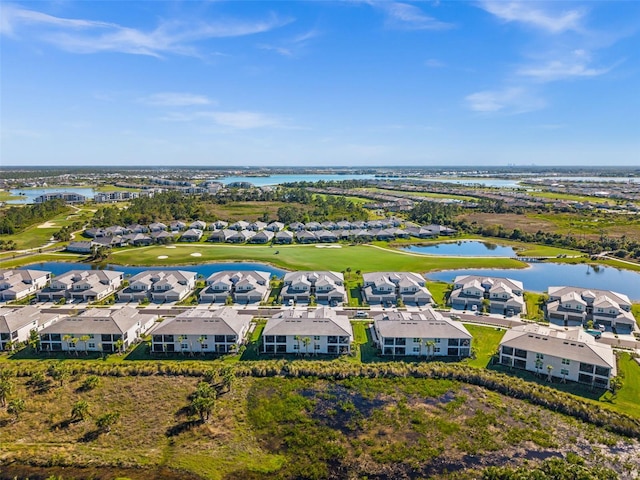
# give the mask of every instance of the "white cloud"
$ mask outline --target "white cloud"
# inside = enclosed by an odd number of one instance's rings
[[[445,30],[453,27],[453,24],[440,21],[426,14],[418,7],[407,3],[384,1],[371,1],[369,4],[382,10],[385,14],[387,19],[386,23],[388,27],[401,29],[414,30]]]
[[[308,45],[311,40],[319,36],[321,34],[316,30],[310,30],[292,38],[286,39],[277,44],[267,44],[263,43],[258,45],[258,48],[269,51],[273,51],[283,56],[290,57],[294,57],[299,56]]]
[[[445,66],[445,65],[442,61],[435,59],[429,59],[425,62],[425,66],[429,67],[430,68],[441,68]]]
[[[465,98],[468,108],[475,112],[486,113],[488,114],[495,113],[518,114],[538,110],[545,107],[545,102],[526,89],[521,87],[511,87],[500,90],[489,90],[477,92],[469,95]]]
[[[187,93],[167,92],[150,95],[146,97],[139,99],[140,102],[151,106],[176,107],[206,105],[210,104],[213,102],[205,96]]]
[[[582,9],[573,9],[560,12],[550,12],[543,10],[538,2],[488,0],[480,3],[481,8],[506,22],[518,22],[533,26],[547,31],[553,33],[561,33],[567,31],[577,31],[581,30],[581,22],[586,12]]]
[[[540,82],[548,82],[566,79],[584,77],[594,77],[608,73],[614,67],[600,68],[594,68],[590,66],[591,58],[589,52],[579,49],[572,52],[566,58],[560,59],[555,59],[533,65],[525,66],[518,69],[516,73],[521,76],[527,77]]]
[[[144,31],[112,23],[91,20],[62,18],[31,10],[4,5],[0,33],[17,38],[34,38],[73,53],[81,53],[116,52],[160,57],[165,54],[198,56],[198,50],[191,44],[208,39],[245,36],[269,31],[289,23],[291,19],[283,19],[273,15],[265,19],[254,21],[244,21],[232,19],[190,22],[168,21],[160,22],[154,30]]]
[[[202,121],[200,120],[210,121],[219,126],[241,129],[272,128],[289,128],[277,117],[259,112],[243,111],[202,111],[190,113],[173,112],[161,118],[162,120],[169,121],[183,122]]]

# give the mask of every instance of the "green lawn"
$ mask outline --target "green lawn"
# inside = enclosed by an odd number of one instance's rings
[[[632,312],[634,316],[639,327],[640,327],[640,304],[633,304],[632,307]]]
[[[433,297],[433,302],[441,306],[444,306],[446,302],[446,295],[448,292],[451,284],[445,282],[439,281],[432,282],[426,282],[427,289],[430,291]]]
[[[13,258],[14,252],[7,252],[0,257],[0,268],[17,268],[23,266],[45,262],[56,261],[78,262],[84,260],[85,256],[72,253],[47,253],[31,255],[17,258]]]
[[[488,327],[469,324],[464,324],[468,331],[473,337],[473,342],[476,352],[476,358],[465,360],[469,365],[484,368],[491,362],[491,358],[498,349],[501,340],[505,333],[505,330],[494,327]]]
[[[22,198],[18,195],[12,195],[9,191],[1,190],[0,191],[0,201],[7,201],[19,199]]]
[[[558,200],[562,200],[584,202],[588,202],[601,204],[610,202],[611,200],[605,198],[599,197],[577,195],[554,192],[547,191],[539,192],[535,192],[531,191],[526,193],[532,197],[553,199]]]
[[[437,270],[463,268],[524,268],[524,264],[515,260],[503,258],[468,258],[454,257],[446,258],[407,254],[396,250],[363,245],[351,246],[344,244],[339,248],[318,248],[313,245],[271,246],[189,245],[177,244],[175,249],[169,249],[164,246],[129,248],[114,251],[109,258],[109,263],[131,265],[151,265],[155,266],[227,261],[251,261],[267,263],[290,270],[327,270],[342,271],[348,268],[365,272],[376,271],[412,271],[423,272]],[[201,253],[200,257],[192,257],[191,253]],[[164,255],[167,259],[158,259]]]
[[[600,397],[600,401],[608,403],[611,408],[622,413],[627,413],[637,418],[640,418],[640,365],[633,359],[629,353],[621,353],[618,357],[618,376],[623,377],[623,388],[614,396],[608,390]]]
[[[525,292],[524,296],[526,304],[527,314],[523,317],[528,319],[533,320],[539,321],[544,319],[544,313],[541,307],[542,307],[541,300],[546,295],[537,293],[529,292]]]

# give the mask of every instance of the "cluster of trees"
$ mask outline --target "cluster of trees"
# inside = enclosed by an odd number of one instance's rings
[[[68,208],[63,200],[57,199],[37,204],[22,206],[14,206],[0,212],[0,234],[11,234],[18,233],[30,226],[35,224],[44,222],[68,210]]]
[[[83,222],[77,221],[70,225],[62,227],[59,231],[53,234],[54,239],[58,241],[67,241],[71,240],[71,234],[75,231],[81,230],[83,226]]]
[[[451,224],[454,218],[461,213],[461,207],[457,205],[453,204],[440,203],[436,202],[423,201],[415,205],[408,213],[407,218],[416,223],[424,225],[433,224]]]

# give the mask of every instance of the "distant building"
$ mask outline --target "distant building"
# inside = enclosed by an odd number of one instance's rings
[[[53,192],[51,193],[46,193],[39,196],[34,199],[34,203],[42,203],[51,200],[60,199],[68,203],[83,203],[87,201],[87,197],[83,195],[77,193],[71,192]]]
[[[87,302],[101,300],[113,293],[119,288],[122,282],[124,273],[122,272],[107,270],[73,270],[61,275],[53,278],[48,287],[42,289],[37,295],[39,301],[56,301],[64,298],[70,300],[77,300]]]
[[[102,192],[94,195],[93,202],[100,203],[108,203],[122,201],[129,201],[140,197],[139,192],[131,191],[111,191],[109,192]]]
[[[314,296],[317,303],[332,305],[340,304],[346,300],[346,292],[344,286],[344,278],[342,273],[329,271],[298,271],[285,274],[283,287],[281,291],[282,300],[285,302],[292,300],[298,303],[309,303],[311,296]]]
[[[41,313],[40,309],[34,306],[28,306],[11,309],[4,309],[0,310],[0,350],[4,351],[7,347],[7,343],[25,342],[29,340],[31,330],[38,331],[52,324],[60,318],[62,314],[56,313]]]
[[[470,275],[463,275],[455,278],[453,290],[450,295],[449,302],[453,308],[462,310],[481,309],[484,298],[490,301],[490,312],[505,315],[518,315],[526,312],[526,306],[523,295],[524,289],[522,282],[502,277],[490,277]]]

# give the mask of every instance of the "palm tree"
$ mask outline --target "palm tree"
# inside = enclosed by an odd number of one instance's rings
[[[38,351],[40,342],[40,338],[38,333],[36,329],[34,329],[30,331],[28,343],[29,345],[34,351]]]
[[[552,372],[554,368],[552,365],[547,365],[547,367],[546,367],[548,372],[547,381],[550,382],[552,381]]]
[[[72,408],[71,415],[72,420],[78,422],[82,421],[86,419],[88,415],[89,405],[85,400],[80,400],[74,403]]]
[[[117,352],[122,353],[122,350],[124,345],[124,341],[120,338],[114,343],[114,347],[115,347]]]
[[[294,339],[297,343],[297,352],[299,356],[302,353],[300,347],[301,338],[299,335],[295,335],[294,338]]]
[[[72,337],[70,340],[70,345],[73,345],[73,349],[76,356],[78,356],[77,345],[79,338],[75,337]]]
[[[541,359],[537,359],[535,363],[536,372],[536,376],[538,377],[540,373],[540,369],[542,369],[543,365],[543,363]]]
[[[69,350],[70,348],[71,340],[73,337],[72,335],[66,334],[62,337],[62,340],[67,343],[68,347]]]
[[[212,397],[197,397],[192,400],[190,407],[191,411],[199,416],[202,423],[208,420],[210,414],[215,404],[215,399]]]
[[[303,336],[302,341],[305,347],[305,353],[308,353],[308,346],[310,345],[311,341],[312,340],[308,337],[304,337]]]
[[[112,426],[116,424],[119,419],[120,415],[118,412],[108,412],[98,417],[95,422],[98,429],[101,433],[106,432],[110,432]]]
[[[613,396],[616,396],[618,391],[623,387],[623,382],[622,378],[618,376],[615,376],[610,379],[609,386],[611,392]]]
[[[88,355],[88,342],[91,338],[91,336],[89,335],[84,335],[80,337],[80,341],[82,341],[84,346],[84,351],[85,355]]]
[[[427,351],[429,358],[432,358],[436,344],[435,340],[431,339],[430,339],[425,342],[426,348],[427,346]]]
[[[204,336],[200,336],[198,339],[198,341],[200,345],[200,352],[202,356],[204,353],[203,349],[203,345],[206,340]]]
[[[56,364],[50,366],[47,373],[54,381],[58,381],[60,384],[60,386],[63,386],[64,382],[69,376],[69,370],[64,365],[60,364]]]
[[[188,338],[184,335],[180,335],[178,338],[178,342],[180,343],[180,351],[183,356],[184,354],[184,350],[182,347],[182,342],[183,342]]]

